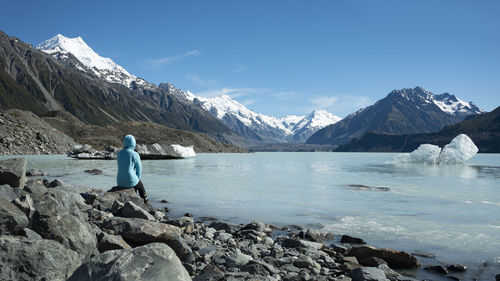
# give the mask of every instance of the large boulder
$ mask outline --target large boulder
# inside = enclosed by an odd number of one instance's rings
[[[13,187],[23,187],[25,183],[26,179],[26,168],[27,162],[26,158],[12,158],[10,159],[0,160],[0,184],[7,184]]]
[[[164,243],[170,246],[176,253],[179,258],[184,261],[193,257],[192,250],[182,238],[180,229],[175,226],[137,218],[130,218],[114,217],[104,221],[101,229],[113,231],[117,235],[121,235],[126,242],[133,246],[143,245],[156,242]]]
[[[111,250],[127,249],[131,249],[131,247],[125,242],[121,236],[108,234],[105,232],[101,232],[98,237],[98,249],[100,253]]]
[[[97,233],[94,227],[86,221],[87,215],[83,211],[87,210],[91,206],[86,205],[80,194],[51,189],[44,194],[37,196],[33,196],[33,203],[35,210],[31,222],[31,228],[44,238],[54,240],[60,243],[69,249],[73,250],[86,257],[97,253]]]
[[[370,246],[362,246],[358,247],[353,247],[348,255],[355,256],[358,260],[362,260],[369,257],[377,257],[382,259],[388,263],[391,268],[399,268],[403,269],[412,268],[416,268],[420,266],[420,264],[417,258],[406,252],[389,249],[381,249]]]
[[[352,279],[352,281],[389,281],[389,279],[387,279],[384,271],[380,269],[373,267],[363,267],[361,268],[357,268],[351,271],[350,276]]]
[[[120,202],[124,204],[129,201],[133,203],[142,209],[150,212],[153,208],[147,204],[145,204],[143,200],[138,196],[133,188],[126,188],[114,187],[108,191],[101,196],[97,197],[93,202],[93,206],[98,209],[102,211],[110,211],[112,208],[115,201]]]
[[[17,234],[22,233],[24,228],[28,226],[28,219],[23,211],[22,211],[17,207],[13,204],[8,201],[3,197],[0,197],[0,235],[9,234]]]
[[[64,247],[55,241],[42,239],[30,239],[23,237],[15,236],[0,236],[0,280],[50,280],[55,281],[67,279],[79,265],[81,261],[77,253]]]
[[[94,281],[107,280],[148,280],[152,281],[156,280],[161,281],[167,280],[176,281],[187,281],[191,279],[188,273],[172,249],[167,245],[160,243],[154,243],[135,248],[131,250],[118,250],[108,251],[92,258],[81,265],[67,281],[83,281],[90,280]]]
[[[145,210],[141,208],[132,202],[131,201],[127,201],[121,210],[121,216],[129,218],[138,218],[145,219],[153,221],[155,221],[155,220],[154,216],[150,214]]]

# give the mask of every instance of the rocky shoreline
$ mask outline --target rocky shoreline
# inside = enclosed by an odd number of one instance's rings
[[[49,182],[43,179],[43,172],[31,170],[26,173],[26,158],[0,160],[0,280],[243,280],[416,280],[399,272],[415,271],[421,264],[414,255],[401,251],[366,246],[362,239],[345,235],[340,235],[340,244],[331,244],[335,234],[297,227],[283,227],[256,222],[240,225],[219,221],[214,218],[201,218],[196,220],[189,214],[179,218],[169,218],[167,207],[157,209],[143,202],[131,189],[114,188],[106,192],[90,189],[80,193],[67,190],[62,182]],[[460,280],[460,274],[468,268],[462,265],[436,266],[425,268],[436,273],[436,277],[444,276],[454,280]]]

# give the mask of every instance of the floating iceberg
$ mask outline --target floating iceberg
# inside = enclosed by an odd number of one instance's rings
[[[455,138],[441,150],[439,146],[428,144],[422,144],[417,149],[410,153],[406,154],[400,154],[395,157],[395,161],[402,163],[415,163],[438,164],[459,164],[463,163],[474,156],[478,151],[478,149],[471,139],[466,134],[461,134]]]
[[[139,144],[136,146],[136,150],[139,154],[142,159],[181,159],[195,157],[196,155],[193,146],[189,146],[185,147],[177,144],[170,144],[172,145],[155,143],[154,144],[144,145]]]
[[[171,146],[173,147],[174,151],[184,158],[191,158],[196,156],[196,154],[193,146],[189,146],[185,147],[177,144],[172,144]]]

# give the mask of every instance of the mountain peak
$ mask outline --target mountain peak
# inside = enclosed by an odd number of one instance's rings
[[[123,84],[129,87],[132,81],[138,80],[136,77],[127,72],[124,68],[113,62],[110,58],[102,57],[95,52],[83,39],[80,35],[72,39],[61,34],[57,34],[57,35],[37,45],[36,48],[41,50],[48,54],[55,56],[60,53],[65,54],[70,53],[78,59],[82,64],[91,69],[93,73],[109,82]],[[143,84],[142,80],[136,82]]]

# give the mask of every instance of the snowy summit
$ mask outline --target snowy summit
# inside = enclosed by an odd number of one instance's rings
[[[109,58],[102,57],[96,53],[93,49],[86,44],[80,36],[73,38],[69,38],[59,34],[37,45],[36,48],[54,56],[61,60],[67,59],[69,53],[76,57],[77,59],[95,75],[111,83],[119,83],[129,87],[131,82],[135,81],[136,83],[143,84],[148,84],[144,80],[130,74],[122,67]],[[80,70],[84,71],[86,70],[80,67]]]
[[[178,98],[194,102],[209,112],[215,117],[222,121],[228,127],[236,131],[242,130],[242,125],[251,130],[256,134],[264,141],[269,140],[281,142],[289,142],[287,141],[301,142],[305,141],[308,137],[320,129],[337,122],[342,119],[324,110],[317,110],[306,116],[289,115],[279,118],[255,112],[233,99],[227,95],[223,95],[216,97],[208,98],[197,96],[188,91],[183,91],[167,83],[163,83],[159,86],[167,90]]]

